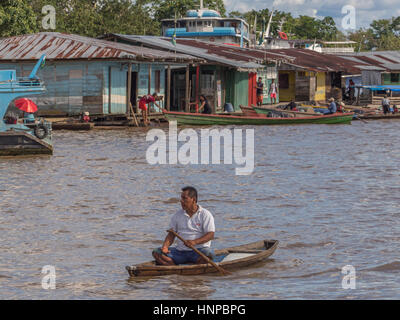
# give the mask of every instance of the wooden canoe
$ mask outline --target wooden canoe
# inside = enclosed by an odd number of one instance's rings
[[[219,250],[215,250],[216,261],[223,260],[217,264],[227,270],[231,270],[245,267],[265,260],[273,254],[277,247],[279,242],[278,240],[263,240],[252,243]],[[215,267],[208,263],[206,264],[189,264],[173,266],[166,266],[156,265],[155,261],[152,261],[144,263],[125,267],[131,277],[152,276],[158,276],[175,274],[188,275],[194,275],[219,272]]]
[[[176,121],[180,125],[285,125],[308,124],[349,124],[353,118],[353,113],[339,113],[323,116],[313,116],[298,118],[282,118],[247,116],[236,116],[226,115],[204,114],[194,113],[174,112],[164,111],[164,115],[169,122]]]

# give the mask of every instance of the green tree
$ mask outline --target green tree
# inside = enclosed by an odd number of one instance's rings
[[[28,34],[37,32],[36,16],[32,8],[26,0],[4,0],[0,2],[0,37],[6,37],[24,34]]]
[[[176,13],[177,18],[185,16],[188,10],[197,9],[199,8],[200,2],[199,0],[155,0],[150,2],[154,12],[154,16],[155,20],[159,22],[163,19],[173,19]],[[223,0],[204,0],[204,7],[207,8],[219,11],[222,17],[226,15],[226,11]]]
[[[147,6],[145,1],[141,2],[137,1],[135,5],[129,0],[107,0],[109,1],[104,1],[99,11],[102,20],[100,23],[101,27],[99,31],[100,34],[111,33],[133,34],[156,35],[160,35],[160,24],[152,16],[151,8]]]
[[[358,30],[349,34],[348,37],[349,40],[357,42],[355,49],[356,52],[361,51],[369,51],[376,47],[376,41],[374,37],[374,35],[371,29],[364,29],[362,28]]]
[[[76,0],[61,1],[53,0],[31,0],[36,14],[42,16],[41,10],[43,6],[49,4],[54,6],[56,10],[56,31],[75,34],[92,37],[96,37],[108,33],[135,34],[141,34],[158,35],[160,27],[159,24],[152,15],[152,10],[147,0],[138,0],[134,3],[129,0],[94,0],[90,1]],[[41,31],[44,31],[39,20],[39,27]]]
[[[274,37],[278,37],[278,32],[282,31],[288,34],[293,39],[307,39],[330,40],[336,39],[339,34],[335,23],[332,17],[327,17],[321,20],[306,16],[301,16],[295,19],[290,13],[276,10],[273,15],[270,28],[270,36]],[[267,8],[257,11],[253,10],[248,12],[242,13],[238,11],[233,11],[229,13],[229,17],[237,17],[245,19],[249,24],[252,31],[256,15],[257,17],[257,31],[261,32],[262,26],[262,20],[265,19],[267,25],[271,14],[271,12]]]

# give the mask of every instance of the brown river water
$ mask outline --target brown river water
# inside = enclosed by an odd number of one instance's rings
[[[389,299],[400,298],[400,176],[399,172],[400,154],[399,133],[400,121],[355,122],[351,125],[260,126],[255,128],[255,170],[250,176],[235,176],[234,165],[148,165],[145,153],[151,142],[146,142],[146,129],[80,132],[54,131],[54,156],[0,159],[0,299]],[[191,184],[199,190],[199,203],[214,214],[217,230],[213,248],[221,248],[266,239],[276,239],[281,242],[273,256],[264,263],[238,271],[226,277],[215,275],[183,276],[177,275],[130,281],[124,266],[152,260],[151,250],[161,245],[171,216],[179,207],[180,188]],[[42,268],[47,265],[55,266],[56,275],[55,290],[42,288]],[[352,265],[356,274],[355,289],[344,289],[342,267]]]

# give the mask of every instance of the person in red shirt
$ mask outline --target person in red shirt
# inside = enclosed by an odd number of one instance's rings
[[[153,93],[153,95],[146,95],[142,97],[139,101],[139,109],[143,110],[142,111],[142,115],[143,121],[145,125],[149,124],[150,122],[148,119],[148,112],[149,104],[154,102],[161,111],[161,109],[160,105],[155,102],[162,99],[162,97],[157,97],[157,93]]]

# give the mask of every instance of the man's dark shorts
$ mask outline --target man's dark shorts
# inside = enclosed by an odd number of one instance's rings
[[[200,256],[200,255],[193,250],[183,251],[175,249],[177,248],[172,247],[171,249],[170,247],[170,253],[166,254],[166,256],[170,257],[177,265],[181,264],[190,263],[196,263]],[[208,257],[213,260],[215,257],[214,251],[210,248],[205,247],[207,248],[198,248],[199,252],[200,251]],[[163,254],[161,250],[161,248],[159,248],[152,251],[155,252],[159,254]]]

